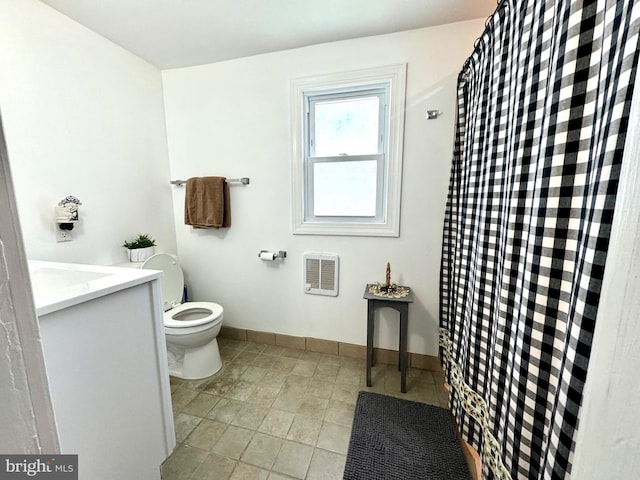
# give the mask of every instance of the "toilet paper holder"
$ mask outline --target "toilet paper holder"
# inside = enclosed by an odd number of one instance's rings
[[[280,259],[284,260],[285,257],[286,259],[286,251],[281,250],[277,252],[274,252],[266,250],[260,250],[258,254],[258,258],[262,260],[271,261],[275,261],[276,259]]]

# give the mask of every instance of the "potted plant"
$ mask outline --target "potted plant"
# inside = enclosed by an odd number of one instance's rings
[[[131,241],[125,241],[122,246],[127,249],[129,260],[131,262],[142,262],[154,254],[156,243],[154,239],[148,234],[139,234]]]

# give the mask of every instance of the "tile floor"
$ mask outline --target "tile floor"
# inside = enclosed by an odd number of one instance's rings
[[[356,399],[360,390],[367,390],[446,407],[446,393],[442,386],[442,374],[416,369],[408,369],[406,394],[400,394],[400,376],[396,366],[379,364],[373,367],[371,389],[365,386],[365,361],[306,351],[219,338],[223,367],[217,374],[204,380],[190,381],[171,378],[177,445],[173,453],[162,465],[162,480],[281,480],[285,479],[322,480],[342,479]]]

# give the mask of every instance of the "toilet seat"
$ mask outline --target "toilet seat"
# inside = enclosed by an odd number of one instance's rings
[[[214,322],[222,316],[223,312],[222,306],[211,302],[186,302],[166,311],[163,316],[165,326],[172,328],[182,328],[193,327]]]
[[[161,283],[164,315],[163,319],[165,327],[183,329],[213,323],[223,316],[223,307],[213,302],[189,302],[181,303],[184,289],[184,277],[183,272],[174,255],[163,253],[159,253],[150,257],[142,264],[141,268],[146,269],[159,270],[163,272]]]
[[[163,272],[161,283],[163,307],[163,310],[166,311],[180,305],[182,301],[184,289],[184,274],[174,255],[163,253],[158,253],[150,257],[142,264],[141,268],[144,269],[158,270]]]

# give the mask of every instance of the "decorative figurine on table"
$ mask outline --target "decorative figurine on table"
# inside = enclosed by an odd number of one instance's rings
[[[391,283],[391,272],[390,263],[387,261],[385,285],[382,285],[378,282],[369,286],[369,293],[377,296],[389,298],[402,298],[407,296],[410,290],[408,287],[399,286],[395,283]]]

